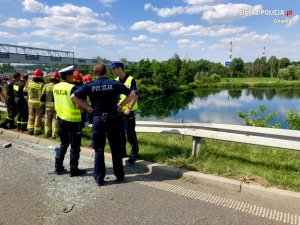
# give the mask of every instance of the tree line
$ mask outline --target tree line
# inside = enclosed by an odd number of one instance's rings
[[[239,78],[243,77],[262,78],[264,77],[277,78],[284,80],[300,80],[300,62],[292,62],[286,57],[279,59],[272,55],[268,60],[266,57],[257,58],[252,62],[245,62],[240,58],[234,58],[229,66],[225,66],[221,63],[217,63],[202,59],[198,60],[181,59],[178,54],[174,54],[174,56],[168,60],[162,61],[143,59],[135,63],[128,63],[125,57],[119,60],[122,61],[126,64],[126,72],[129,73],[138,80],[140,85],[152,86],[153,89],[157,88],[164,92],[178,89],[179,85],[201,84],[206,83],[213,83],[221,81],[222,78]],[[36,68],[36,65],[21,66],[13,67],[9,64],[2,64],[0,67],[0,71],[12,71],[28,68],[32,70]],[[77,68],[82,74],[92,73],[92,66],[77,66]],[[96,60],[109,64],[110,61],[97,55]],[[38,65],[43,70],[50,71],[49,65]],[[108,75],[111,79],[115,77],[110,70],[108,70]],[[64,67],[59,65],[59,68],[52,68],[57,70]]]

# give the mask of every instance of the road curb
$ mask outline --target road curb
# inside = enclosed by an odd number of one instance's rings
[[[298,204],[300,207],[300,193],[281,189],[264,187],[256,185],[247,184],[243,182],[235,180],[202,173],[179,168],[170,167],[165,165],[160,164],[146,161],[142,160],[135,161],[134,167],[144,170],[148,171],[148,172],[165,176],[175,179],[180,178],[189,181],[193,183],[200,183],[209,186],[223,188],[239,193],[240,192],[248,194],[251,194],[262,197],[266,197],[275,200],[283,200],[288,201],[292,204]],[[15,131],[5,130],[0,128],[0,134],[4,135],[8,137],[20,139],[28,141],[37,144],[48,146],[59,146],[59,142],[54,140],[50,140],[37,137],[26,134],[14,132]],[[81,154],[84,156],[94,158],[94,152],[92,148],[81,147]],[[112,160],[111,153],[105,153],[105,158],[110,161]],[[127,159],[123,159],[124,164]]]

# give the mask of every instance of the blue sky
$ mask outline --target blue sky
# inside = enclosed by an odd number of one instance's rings
[[[286,57],[300,62],[300,0],[266,0],[262,1],[226,0],[165,0],[161,1],[153,0],[71,0],[67,1],[45,0],[0,0],[0,43],[19,45],[70,51],[75,51],[75,57],[91,58],[99,56],[112,60],[124,58],[130,61],[137,61],[148,58],[161,61],[169,59],[176,53],[182,58],[195,60],[204,59],[216,62],[228,61],[229,41],[233,43],[233,57],[240,57],[246,61],[252,61],[262,56],[262,50],[265,45],[267,58],[273,55],[279,58]],[[289,11],[293,15],[245,15],[245,13],[252,14],[260,13],[262,9],[266,13],[270,10]]]

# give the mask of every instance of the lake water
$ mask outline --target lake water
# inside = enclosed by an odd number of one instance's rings
[[[266,114],[273,112],[280,112],[270,124],[280,123],[282,128],[287,128],[287,124],[284,120],[287,111],[290,110],[300,112],[300,89],[284,89],[264,88],[262,89],[227,90],[215,90],[213,91],[203,90],[184,93],[176,93],[175,95],[152,97],[152,101],[148,99],[142,99],[141,106],[141,113],[137,120],[156,120],[180,122],[218,123],[219,124],[235,124],[240,125],[244,124],[241,118],[237,116],[237,111],[242,111],[246,113],[251,109],[257,110],[261,104],[268,107]],[[143,100],[146,100],[146,106],[143,104]]]

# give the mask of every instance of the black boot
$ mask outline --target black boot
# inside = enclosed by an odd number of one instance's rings
[[[88,172],[86,170],[77,168],[72,168],[71,166],[70,171],[70,177],[77,176],[81,176],[86,174]]]
[[[5,121],[0,124],[0,127],[5,129],[9,129],[7,125],[7,124],[11,122],[7,119]]]
[[[10,121],[9,125],[9,129],[13,129],[17,128],[17,127],[14,122],[14,120],[13,120],[11,121]]]

